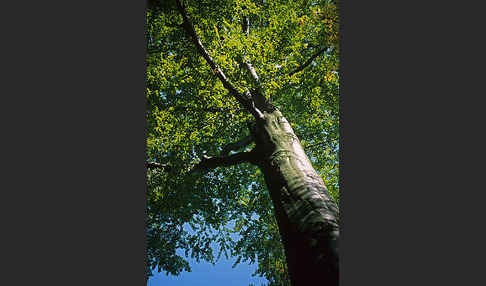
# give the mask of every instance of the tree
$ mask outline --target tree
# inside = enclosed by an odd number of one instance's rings
[[[147,176],[148,180],[147,229],[148,276],[155,267],[172,274],[190,270],[189,265],[175,250],[182,249],[195,258],[214,262],[222,253],[252,262],[258,261],[257,274],[264,275],[272,285],[304,285],[311,280],[320,281],[326,285],[338,285],[338,260],[339,219],[338,206],[338,60],[339,44],[337,35],[338,21],[336,1],[291,1],[213,0],[191,1],[171,0],[167,1],[149,1],[147,13]],[[214,256],[212,244],[217,244],[218,254]],[[241,236],[237,239],[230,233],[237,233]]]

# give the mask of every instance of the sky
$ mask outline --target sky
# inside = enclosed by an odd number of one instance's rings
[[[148,281],[147,286],[205,286],[209,285],[214,286],[249,286],[251,282],[255,286],[265,285],[268,281],[263,277],[256,276],[252,277],[252,274],[257,270],[257,263],[252,264],[242,261],[234,268],[232,266],[237,258],[233,258],[229,256],[221,255],[220,259],[213,265],[201,259],[199,263],[194,259],[190,257],[185,257],[183,250],[177,248],[176,253],[188,261],[192,270],[191,272],[181,272],[178,276],[166,275],[163,269],[159,274],[155,268],[152,275]],[[242,237],[236,233],[229,234],[234,241],[238,240]],[[185,231],[194,234],[194,230],[191,229],[187,223],[183,227]],[[212,250],[218,250],[219,248],[216,243],[211,243]],[[234,221],[230,221],[225,227],[234,228]]]
[[[251,274],[255,272],[257,265],[255,264],[249,265],[248,263],[240,262],[234,269],[232,266],[236,258],[225,259],[224,254],[215,265],[202,261],[198,263],[193,259],[187,258],[192,268],[192,272],[183,272],[178,276],[167,275],[163,272],[158,273],[154,269],[154,276],[150,277],[146,286],[205,286],[209,285],[216,286],[248,286],[251,282],[256,286],[264,285],[267,281],[265,278],[256,276],[252,278]]]

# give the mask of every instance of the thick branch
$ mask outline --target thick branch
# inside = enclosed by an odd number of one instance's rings
[[[250,62],[246,57],[246,54],[243,59],[243,62],[246,68],[250,74],[260,92],[261,92],[261,84],[258,76],[255,70]],[[243,16],[242,18],[243,34],[244,32],[247,38],[249,37],[249,29],[250,25],[249,18],[248,16]]]
[[[293,76],[292,75],[301,71],[307,67],[307,66],[311,64],[313,60],[321,54],[324,53],[327,48],[325,47],[323,48],[314,54],[303,64],[291,72],[290,71],[289,76]]]
[[[212,107],[200,108],[184,106],[174,106],[173,109],[174,111],[183,112],[200,112],[223,113],[227,113],[234,112],[234,111],[238,112],[238,110],[234,110],[225,108]],[[168,110],[168,109],[173,106],[162,106],[164,107],[159,107],[159,109],[164,110]]]
[[[167,164],[163,164],[155,162],[146,162],[146,167],[149,169],[157,169],[159,168],[161,169],[165,169],[169,166]]]
[[[219,167],[236,165],[237,164],[248,162],[250,163],[255,161],[254,158],[254,153],[250,152],[241,152],[229,156],[225,156],[211,157],[204,156],[202,161],[194,167],[193,171],[207,170]]]
[[[255,84],[256,88],[256,92],[254,91],[250,92],[249,96],[251,97],[253,102],[257,108],[263,109],[267,102],[265,95],[264,90],[257,74],[255,70],[249,61],[245,57],[243,60],[244,64]]]
[[[244,33],[245,33],[248,38],[249,34],[249,17],[247,16],[243,16],[242,25],[242,29]]]
[[[265,105],[266,102],[264,90],[260,81],[259,77],[251,63],[249,59],[244,55],[243,59],[243,63],[245,67],[249,73],[257,89],[256,94],[255,92],[251,93],[251,98],[258,108],[262,108],[262,105]],[[249,33],[250,25],[249,16],[244,15],[242,18],[242,30],[245,34],[248,39]],[[245,7],[242,9],[246,9]]]
[[[183,22],[182,26],[190,36],[191,39],[200,54],[206,61],[210,67],[215,73],[218,78],[219,78],[223,85],[238,101],[243,106],[251,113],[256,117],[259,118],[259,113],[256,112],[254,106],[252,106],[250,99],[244,97],[230,82],[226,76],[220,68],[216,64],[212,58],[209,54],[200,40],[193,26],[188,18],[185,10],[183,5],[180,0],[176,0],[178,9],[181,14],[183,18]]]
[[[260,80],[254,68],[250,62],[247,58],[244,58],[244,64],[246,68],[249,72],[259,91],[261,93],[263,92]]]
[[[251,136],[248,136],[241,139],[242,140],[233,143],[227,144],[229,145],[224,146],[221,152],[220,156],[226,156],[232,151],[236,151],[244,147],[249,145],[253,140]]]

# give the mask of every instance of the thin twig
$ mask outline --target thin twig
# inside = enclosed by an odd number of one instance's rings
[[[328,49],[325,47],[323,48],[314,54],[303,64],[291,72],[290,71],[289,76],[293,76],[292,75],[301,71],[304,69],[313,62],[313,60],[321,54],[325,52]]]

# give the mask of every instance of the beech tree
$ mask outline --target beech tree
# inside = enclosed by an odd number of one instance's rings
[[[214,263],[221,255],[237,257],[235,265],[241,261],[259,264],[255,275],[265,276],[270,285],[306,285],[310,281],[320,281],[319,285],[338,285],[339,267],[339,217],[338,154],[339,146],[338,74],[339,57],[337,1],[243,0],[208,0],[194,1],[172,0],[149,0],[146,17],[147,67],[147,276],[155,269],[174,275],[191,269],[179,250],[198,260],[202,259]]]

